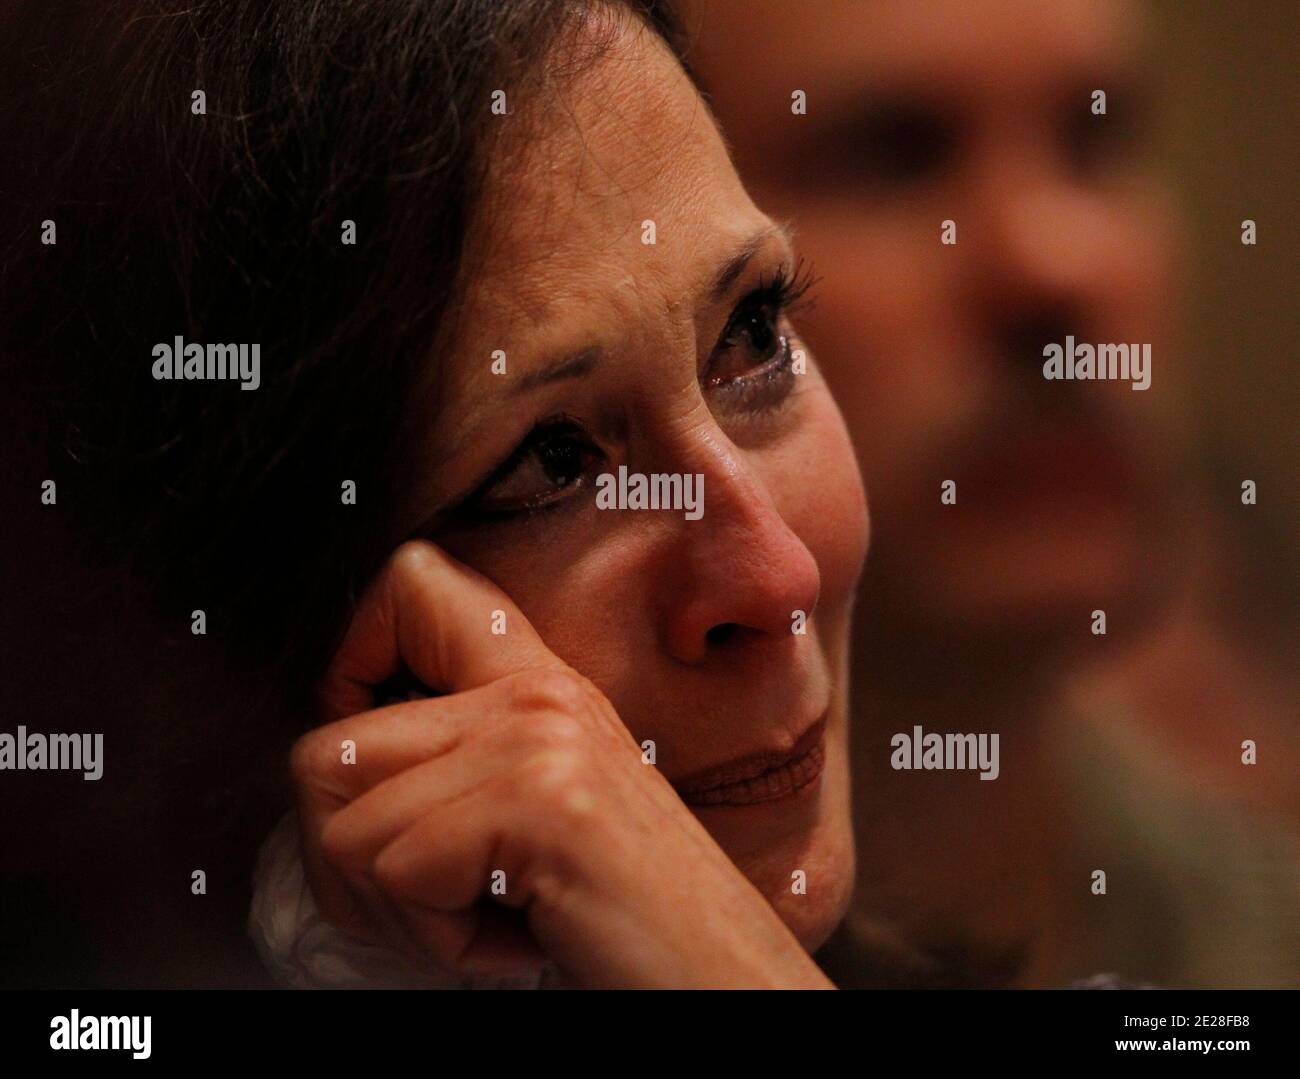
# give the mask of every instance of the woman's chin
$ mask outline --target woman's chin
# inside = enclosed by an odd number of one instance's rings
[[[795,889],[795,882],[789,878],[774,890],[764,892],[779,916],[807,951],[814,952],[823,945],[847,913],[851,901],[854,878],[854,857],[852,841],[850,836],[839,854],[816,859],[820,869],[807,871],[807,891],[801,893]]]
[[[744,857],[728,851],[744,874],[764,896],[806,950],[813,952],[825,942],[848,911],[854,886],[855,858],[851,826],[845,814],[842,819],[823,820],[798,843],[783,843],[762,852]]]
[[[841,739],[831,739],[824,771],[815,783],[789,797],[756,805],[702,807],[692,806],[692,811],[742,872],[765,897],[808,952],[819,949],[848,911],[855,879],[855,853],[849,801],[849,781],[846,750]]]

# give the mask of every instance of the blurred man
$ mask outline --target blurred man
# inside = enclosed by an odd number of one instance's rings
[[[860,984],[1055,985],[1107,965],[1141,977],[1188,977],[1176,960],[1185,946],[1149,924],[1168,919],[1183,877],[1153,869],[1126,795],[1149,778],[1122,772],[1121,759],[1145,752],[1130,743],[1129,709],[1087,680],[1099,660],[1123,683],[1126,653],[1156,671],[1171,651],[1152,619],[1168,617],[1177,581],[1194,570],[1179,459],[1169,450],[1178,372],[1168,336],[1179,262],[1171,200],[1148,162],[1146,78],[1133,5],[1089,0],[865,0],[861,3],[713,0],[693,6],[694,63],[758,205],[794,223],[800,249],[821,276],[813,309],[794,318],[834,388],[858,447],[873,506],[873,549],[859,604],[855,669],[859,893],[846,933],[857,957],[835,974]],[[912,771],[891,767],[891,738],[922,731],[1001,733],[1001,777],[986,783],[968,771]],[[1151,344],[1151,389],[1135,391],[1133,381],[1055,381],[1044,378],[1044,348],[1075,342]],[[1214,734],[1215,769],[1236,765],[1237,728],[1165,707],[1196,734]],[[1148,792],[1174,815],[1186,812],[1176,795]],[[1098,893],[1096,870],[1115,877]]]

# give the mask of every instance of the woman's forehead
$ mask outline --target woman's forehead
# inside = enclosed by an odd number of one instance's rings
[[[737,175],[710,111],[668,47],[653,33],[631,29],[570,77],[551,81],[511,104],[519,123],[505,130],[489,160],[488,185],[468,236],[455,313],[431,362],[437,407],[429,409],[430,460],[452,452],[502,408],[506,390],[558,358],[597,350],[608,358],[601,371],[618,371],[630,355],[662,356],[669,341],[676,356],[693,337],[693,321],[719,265],[758,236],[786,252],[789,239],[753,203]]]
[[[740,181],[708,109],[672,54],[655,35],[630,33],[569,82],[538,91],[535,99],[516,103],[528,112],[516,130],[523,144],[495,157],[511,166],[491,169],[480,212],[468,237],[453,352],[480,355],[527,335],[534,344],[556,333],[577,332],[585,319],[598,334],[602,320],[617,329],[644,314],[636,309],[648,296],[667,306],[689,300],[712,256],[771,223],[753,204]]]
[[[593,61],[584,64],[578,73],[520,89],[513,116],[494,118],[511,125],[502,132],[487,173],[482,209],[467,239],[476,276],[506,276],[552,258],[551,274],[565,270],[567,261],[618,247],[624,236],[641,233],[645,221],[686,229],[749,202],[714,121],[695,86],[667,47],[654,33],[628,28]]]

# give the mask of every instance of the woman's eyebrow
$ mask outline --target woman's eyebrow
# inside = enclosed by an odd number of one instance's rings
[[[530,392],[538,387],[566,379],[580,377],[589,373],[603,357],[603,350],[597,346],[589,346],[550,362],[524,376],[512,387],[509,396],[513,397]]]
[[[598,346],[589,346],[567,354],[540,367],[524,376],[512,386],[508,396],[514,398],[555,382],[588,375],[604,356],[604,350]],[[753,258],[774,235],[780,237],[792,247],[793,234],[789,226],[779,223],[771,223],[753,234],[745,240],[738,250],[724,261],[715,273],[709,295],[710,301],[716,303],[721,302]]]
[[[780,236],[789,246],[793,246],[792,230],[786,225],[779,223],[772,223],[749,237],[735,254],[726,259],[715,274],[709,296],[712,303],[722,302],[731,287],[752,259],[772,236]]]

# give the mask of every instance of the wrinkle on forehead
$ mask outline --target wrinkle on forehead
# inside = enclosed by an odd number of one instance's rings
[[[639,231],[643,218],[665,209],[642,200],[641,193],[653,189],[661,202],[665,191],[676,208],[703,194],[702,183],[715,170],[682,168],[685,158],[698,157],[706,166],[725,154],[714,122],[691,81],[663,42],[650,30],[637,24],[625,27],[595,63],[584,65],[575,77],[567,73],[565,64],[518,102],[521,122],[503,137],[481,199],[484,208],[469,239],[479,274],[518,268],[562,248],[579,236],[595,250],[617,247]],[[572,43],[561,43],[556,49],[572,49]]]
[[[555,45],[557,60],[510,105],[514,111],[496,142],[474,225],[469,232],[458,297],[454,342],[441,352],[476,351],[485,331],[500,339],[589,313],[589,321],[630,327],[637,293],[661,294],[663,307],[674,313],[680,306],[682,251],[689,250],[723,213],[734,218],[737,205],[753,211],[708,108],[666,44],[636,19],[624,19],[612,40],[604,23],[580,29]],[[639,234],[646,218],[658,221],[660,247],[641,244]],[[593,49],[591,33],[602,50],[595,60],[583,50]],[[458,381],[474,372],[447,372]]]
[[[480,140],[478,166],[455,285],[430,350],[432,361],[417,395],[431,406],[447,397],[448,357],[456,354],[487,311],[494,323],[540,322],[561,295],[557,289],[568,247],[592,205],[581,205],[595,163],[595,143],[616,115],[626,118],[638,95],[660,107],[661,117],[673,115],[672,100],[690,100],[692,117],[699,99],[684,72],[654,30],[623,6],[595,3],[576,9],[572,23],[557,32],[546,62],[521,71],[505,87],[508,115],[484,117],[488,129]],[[604,236],[583,238],[591,252],[616,245],[634,226],[621,221],[619,230],[604,228]],[[605,119],[600,106],[612,99],[622,104]],[[615,192],[621,187],[605,180],[606,187]]]

